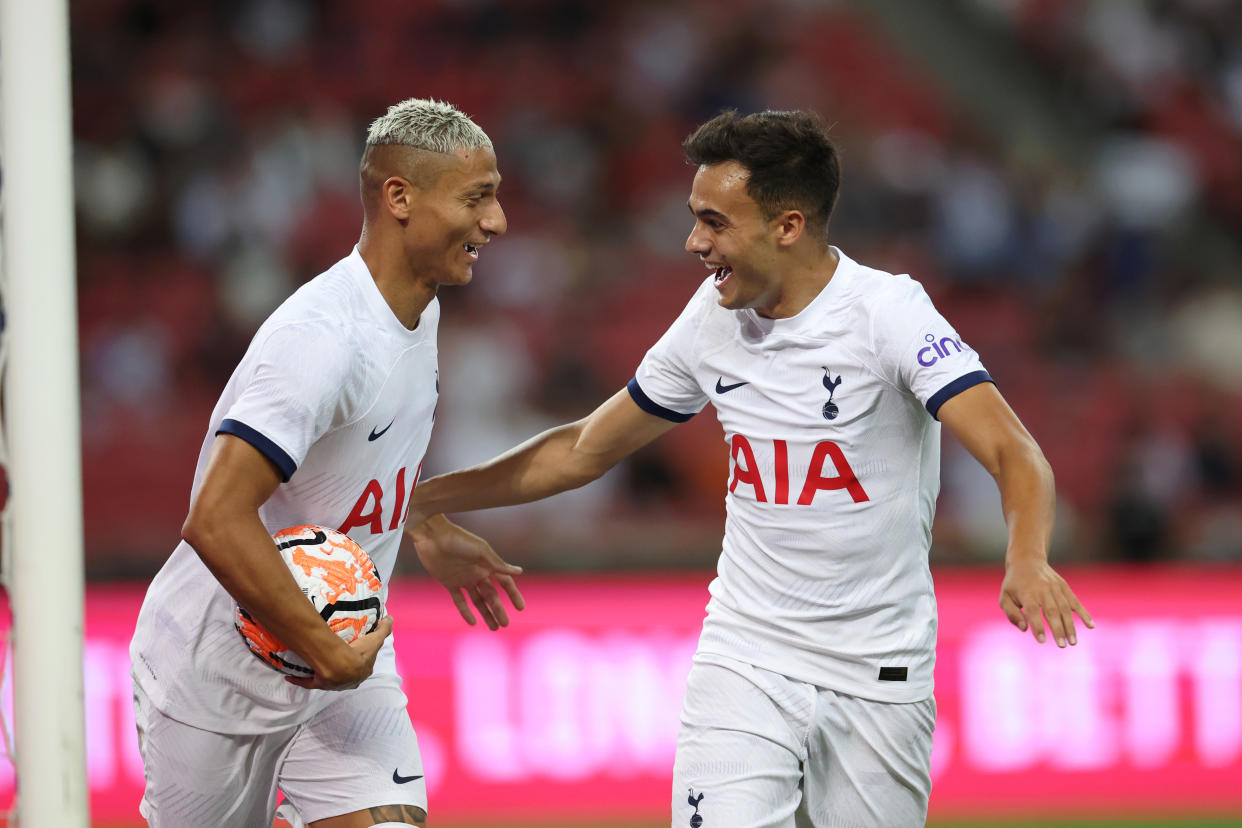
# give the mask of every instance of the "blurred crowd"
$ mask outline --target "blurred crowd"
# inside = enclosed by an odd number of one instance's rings
[[[99,577],[150,574],[173,546],[185,512],[194,462],[214,401],[258,324],[291,290],[350,251],[361,225],[356,169],[367,123],[406,96],[445,98],[473,116],[496,142],[510,233],[483,252],[470,287],[441,291],[441,410],[424,475],[483,460],[544,428],[585,414],[624,383],[706,273],[682,248],[691,224],[685,205],[692,173],[680,158],[681,138],[721,109],[814,108],[833,123],[843,160],[843,188],[830,236],[853,259],[918,278],[984,362],[1048,455],[1058,477],[1060,561],[1242,560],[1242,256],[1233,241],[1242,229],[1242,8],[1233,2],[1115,3],[1104,0],[980,0],[957,3],[1096,118],[1099,134],[1084,162],[1060,158],[1042,147],[998,141],[986,124],[971,122],[932,68],[901,52],[860,3],[788,0],[580,3],[569,0],[373,0],[248,0],[190,4],[159,0],[79,0],[71,5],[89,574]],[[727,450],[708,410],[591,486],[543,503],[471,517],[505,555],[534,568],[710,567],[719,549]],[[934,562],[999,561],[1005,533],[992,480],[947,437]]]

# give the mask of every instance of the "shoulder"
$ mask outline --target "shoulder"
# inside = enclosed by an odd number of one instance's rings
[[[907,274],[896,274],[852,263],[848,303],[850,311],[848,324],[851,336],[864,351],[877,355],[883,361],[900,357],[937,313],[922,283]]]
[[[921,283],[908,274],[895,274],[873,268],[856,265],[855,283],[858,304],[870,315],[885,315],[930,305],[930,299]]]
[[[907,334],[922,326],[936,311],[923,285],[908,274],[895,274],[859,265],[853,280],[852,303],[854,314],[852,324],[859,333],[869,340],[873,348],[882,347],[886,342],[904,340]]]
[[[302,286],[273,312],[256,333],[251,351],[260,363],[271,366],[284,366],[291,374],[308,374],[327,382],[338,381],[346,375],[358,354],[360,343],[348,305],[336,300],[343,298],[322,281],[327,274],[323,274]]]
[[[296,376],[312,377],[325,384],[339,382],[349,373],[356,356],[356,345],[351,335],[334,319],[302,319],[287,321],[269,320],[256,336],[254,352],[259,364],[269,370],[274,369]]]

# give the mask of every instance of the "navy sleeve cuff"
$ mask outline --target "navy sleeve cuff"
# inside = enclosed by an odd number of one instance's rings
[[[650,414],[675,423],[682,423],[691,419],[695,413],[685,414],[677,412],[660,405],[649,398],[638,384],[636,378],[632,378],[627,384],[627,389],[634,401],[641,409]]]
[[[297,466],[293,459],[271,440],[253,428],[239,421],[231,419],[224,419],[216,431],[217,435],[222,433],[229,434],[243,440],[251,445],[271,461],[282,473],[284,483],[288,481],[296,470]]]
[[[933,418],[938,418],[938,412],[942,405],[954,396],[971,387],[986,382],[995,382],[986,371],[980,370],[962,376],[954,380],[932,396],[926,403],[926,407]]]

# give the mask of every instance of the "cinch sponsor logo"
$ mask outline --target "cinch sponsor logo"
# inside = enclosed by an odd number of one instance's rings
[[[934,365],[938,360],[969,349],[969,346],[964,345],[959,338],[944,337],[937,341],[934,334],[927,334],[925,340],[931,344],[918,351],[917,360],[919,364],[928,367]],[[955,351],[949,352],[950,345]]]

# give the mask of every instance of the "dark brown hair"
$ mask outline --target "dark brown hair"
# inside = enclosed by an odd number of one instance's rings
[[[784,210],[793,209],[801,211],[807,219],[807,226],[816,237],[826,240],[828,222],[836,202],[840,179],[837,150],[828,136],[828,128],[816,113],[804,111],[768,111],[742,116],[735,110],[726,110],[702,125],[682,143],[687,162],[696,166],[736,161],[748,171],[747,193],[758,205],[765,219],[773,219]]]

